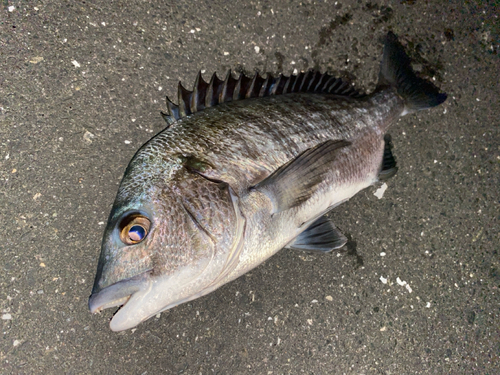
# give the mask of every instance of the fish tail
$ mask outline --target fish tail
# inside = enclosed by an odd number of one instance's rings
[[[386,37],[383,56],[377,88],[383,88],[389,86],[394,87],[405,102],[405,109],[402,115],[436,106],[444,102],[447,97],[446,93],[440,93],[439,89],[430,82],[417,76],[411,67],[410,60],[394,33],[389,32]]]

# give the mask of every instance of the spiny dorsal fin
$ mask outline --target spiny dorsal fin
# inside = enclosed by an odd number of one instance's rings
[[[365,95],[358,91],[348,82],[318,71],[310,70],[295,75],[285,76],[281,74],[276,78],[269,74],[264,78],[257,73],[251,78],[241,74],[236,80],[229,69],[225,80],[220,80],[214,72],[209,83],[205,82],[199,71],[192,91],[186,90],[179,81],[177,98],[179,104],[175,104],[167,98],[167,113],[161,113],[164,119],[170,125],[181,118],[195,113],[222,103],[244,99],[301,92],[359,97]]]

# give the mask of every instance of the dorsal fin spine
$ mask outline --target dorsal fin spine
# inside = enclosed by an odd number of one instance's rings
[[[269,95],[278,95],[279,93],[278,91],[281,84],[284,76],[281,73],[276,80],[274,84],[274,85],[270,91]]]
[[[305,74],[298,90],[300,92],[308,91],[309,88],[310,78],[312,75],[312,71],[310,70],[308,70]]]
[[[196,77],[193,93],[191,99],[190,108],[191,106],[191,112],[194,113],[203,110],[205,107],[205,100],[206,92],[208,87],[208,83],[204,81],[201,75],[201,71],[199,71]]]
[[[186,115],[190,115],[191,113],[189,105],[190,101],[190,97],[192,92],[184,88],[180,82],[179,81],[178,88],[178,102],[179,112],[181,117],[185,117]]]
[[[245,98],[251,98],[252,92],[254,89],[256,82],[258,74],[257,72],[256,72],[253,77],[249,87],[248,88],[245,94]]]
[[[229,70],[226,75],[226,77],[222,85],[221,93],[220,94],[219,103],[229,102],[233,100],[233,95],[236,83],[237,82],[232,76],[231,70]]]
[[[316,76],[309,86],[309,91],[316,92],[318,91],[318,87],[319,87],[326,74],[322,74],[318,72],[316,72]]]

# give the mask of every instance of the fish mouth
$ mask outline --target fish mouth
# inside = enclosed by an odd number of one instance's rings
[[[146,291],[151,283],[150,276],[152,270],[148,270],[144,272],[128,279],[122,280],[96,292],[93,292],[89,299],[89,308],[91,313],[98,313],[105,309],[119,306],[120,308],[117,312],[127,304],[136,293]]]
[[[95,292],[89,297],[89,308],[92,313],[96,313],[108,308],[119,306],[109,324],[111,331],[121,331],[133,328],[142,322],[154,316],[160,312],[166,310],[186,301],[196,298],[206,293],[200,294],[216,275],[204,272],[211,259],[207,259],[196,264],[179,269],[172,275],[154,276],[151,269],[128,279],[124,279]]]

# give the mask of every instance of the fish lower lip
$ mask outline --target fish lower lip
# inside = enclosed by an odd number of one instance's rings
[[[89,299],[89,308],[92,313],[97,313],[105,309],[117,306],[123,306],[128,302],[133,294],[140,290],[149,274],[150,270],[129,279],[123,280],[106,287],[98,292],[91,295]]]

